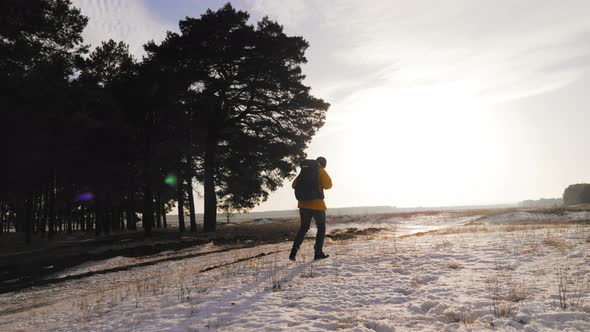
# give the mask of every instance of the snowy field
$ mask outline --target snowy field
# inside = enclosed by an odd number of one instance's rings
[[[374,215],[354,215],[328,216],[328,230],[347,230],[353,228],[359,230],[374,228],[383,229],[401,236],[421,232],[431,231],[452,226],[462,225],[474,221],[480,220],[482,216],[475,213],[467,213],[447,212],[427,212],[425,213],[416,212],[412,213],[405,213]],[[276,220],[265,218],[249,222],[256,225],[262,225],[286,223],[292,222],[295,220],[289,219],[280,219]],[[294,221],[298,224],[298,219]]]
[[[403,217],[341,217],[328,225],[328,229],[377,227],[385,229],[378,233],[349,240],[327,241],[325,250],[331,258],[313,263],[313,240],[306,240],[296,263],[287,260],[291,242],[240,249],[217,246],[212,244],[140,258],[119,257],[99,262],[88,263],[52,276],[56,278],[91,272],[109,271],[19,292],[0,295],[0,331],[244,331],[275,330],[416,331],[497,330],[541,331],[590,331],[590,227],[556,222],[588,219],[585,211],[555,215],[512,212],[489,217],[441,214]],[[417,231],[430,233],[413,235]]]

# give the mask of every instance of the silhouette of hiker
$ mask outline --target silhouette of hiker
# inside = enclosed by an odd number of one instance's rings
[[[326,228],[326,209],[323,190],[332,188],[332,181],[325,169],[327,161],[324,157],[319,157],[315,160],[305,160],[301,165],[301,171],[293,182],[292,187],[298,200],[298,206],[300,213],[301,224],[295,238],[289,258],[291,261],[295,261],[297,252],[304,239],[305,235],[310,227],[312,217],[316,222],[317,231],[316,240],[314,248],[315,251],[314,260],[323,259],[330,256],[323,253],[323,245]]]

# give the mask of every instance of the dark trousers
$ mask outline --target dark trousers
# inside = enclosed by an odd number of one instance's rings
[[[296,235],[293,245],[293,250],[298,250],[301,245],[308,230],[309,230],[312,218],[314,219],[316,224],[317,230],[316,240],[314,248],[316,253],[322,253],[323,244],[325,236],[326,228],[326,213],[322,210],[300,209],[300,214],[301,222],[300,227]]]

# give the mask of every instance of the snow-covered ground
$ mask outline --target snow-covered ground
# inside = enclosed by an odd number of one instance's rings
[[[517,211],[516,212],[512,212],[495,215],[481,219],[482,222],[489,223],[503,223],[526,222],[550,222],[554,221],[556,222],[571,221],[590,220],[590,211],[565,211],[561,214],[533,212]]]
[[[329,230],[346,230],[352,228],[359,230],[374,228],[379,228],[394,232],[398,235],[405,235],[435,230],[452,226],[462,225],[479,219],[483,216],[475,214],[472,215],[468,214],[466,216],[456,212],[422,213],[397,214],[369,215],[346,215],[332,216],[328,215],[328,226]],[[293,219],[271,219],[265,218],[247,222],[256,225],[261,225],[285,223],[293,222]]]
[[[383,228],[390,231],[394,231],[398,235],[407,235],[421,232],[425,232],[452,226],[462,225],[480,219],[481,215],[458,216],[454,213],[421,214],[411,214],[407,216],[401,215],[390,215],[344,216],[336,218],[333,222],[329,223],[329,229],[342,229],[355,228],[359,229],[376,228]]]
[[[325,250],[332,257],[318,262],[311,261],[313,240],[306,240],[296,263],[286,260],[291,242],[232,250],[212,244],[143,258],[116,258],[64,271],[58,276],[70,275],[140,263],[147,264],[110,273],[100,274],[16,293],[0,295],[0,331],[256,331],[260,330],[445,331],[465,330],[590,331],[590,227],[578,225],[509,225],[491,222],[470,226],[457,226],[467,220],[439,216],[390,221],[376,220],[372,223],[399,225],[379,234],[345,241],[327,241]],[[442,223],[448,227],[422,236],[398,236],[394,231],[416,225],[438,228]],[[353,225],[360,222],[352,218],[344,224]]]

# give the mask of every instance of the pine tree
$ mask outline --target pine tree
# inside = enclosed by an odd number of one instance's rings
[[[196,139],[200,150],[194,153],[202,153],[202,171],[200,178],[204,185],[204,231],[215,231],[219,189],[223,199],[233,199],[239,207],[250,207],[266,199],[269,192],[276,189],[286,177],[290,176],[299,160],[305,157],[304,151],[312,137],[323,124],[329,104],[310,95],[310,88],[304,85],[301,64],[307,62],[304,54],[309,44],[302,38],[287,36],[279,24],[266,18],[259,22],[256,27],[248,24],[249,14],[235,9],[229,3],[217,11],[209,10],[198,19],[190,18],[180,21],[180,34],[170,33],[159,46],[152,42],[145,47],[151,59],[158,59],[170,76],[178,77],[177,82],[182,82],[178,95],[180,104],[194,113]],[[245,176],[228,163],[235,162],[235,157],[245,162],[249,173]]]

